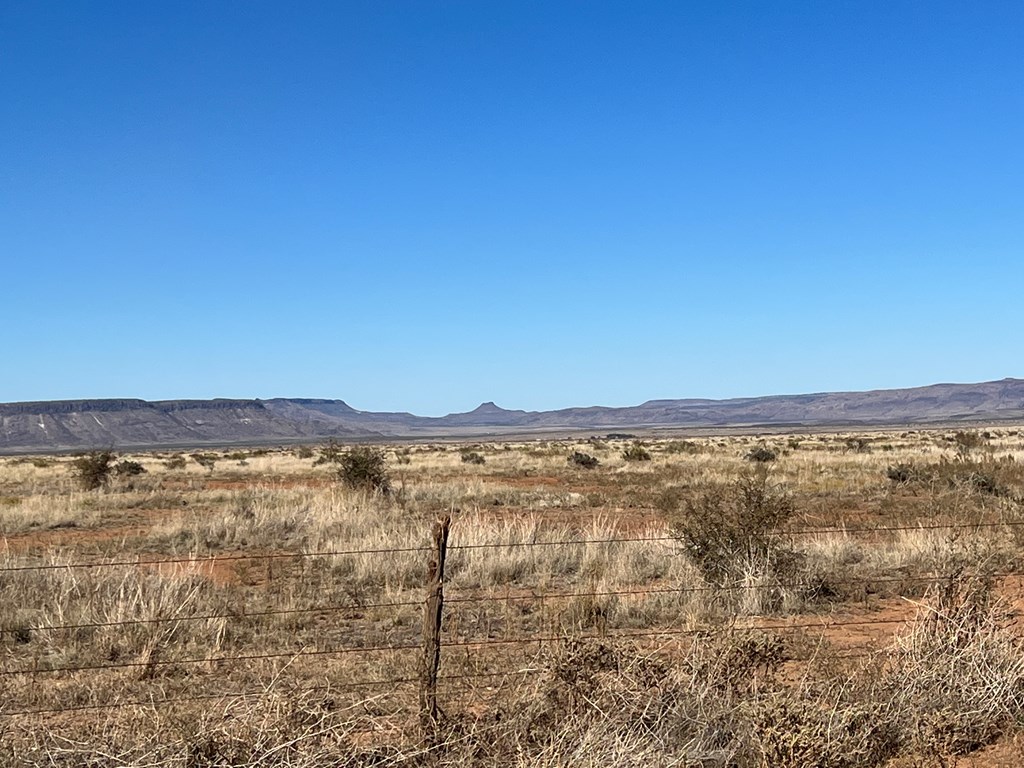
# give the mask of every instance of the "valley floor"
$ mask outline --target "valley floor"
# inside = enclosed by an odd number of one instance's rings
[[[1024,764],[1024,662],[1018,617],[1024,605],[1024,429],[1005,425],[982,431],[942,429],[630,440],[578,439],[370,446],[355,450],[335,445],[190,453],[154,452],[111,456],[105,481],[86,491],[81,456],[37,456],[0,458],[0,653],[0,756],[10,766],[360,766],[474,765],[568,766],[987,766]],[[433,526],[449,517],[436,719],[423,719],[424,609]]]

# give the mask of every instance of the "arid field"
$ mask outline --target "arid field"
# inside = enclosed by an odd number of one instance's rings
[[[1010,766],[1024,764],[1024,631],[1017,618],[1024,603],[1024,428],[948,429],[673,439],[602,438],[501,443],[342,446],[0,459],[0,649],[0,765],[9,766],[792,766]],[[421,703],[424,610],[432,527],[449,517],[436,719],[424,718]]]

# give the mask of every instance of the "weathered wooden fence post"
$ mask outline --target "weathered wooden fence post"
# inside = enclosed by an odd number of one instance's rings
[[[438,520],[433,527],[430,559],[428,564],[423,631],[423,654],[420,687],[420,718],[427,739],[432,742],[436,739],[438,721],[437,684],[441,647],[441,628],[443,608],[443,586],[446,551],[451,519],[450,513]]]

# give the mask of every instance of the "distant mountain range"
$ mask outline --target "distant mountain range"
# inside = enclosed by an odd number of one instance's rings
[[[773,396],[719,400],[702,399],[654,400],[632,407],[580,407],[549,411],[505,410],[488,401],[470,412],[423,418],[409,413],[368,412],[356,410],[341,400],[296,398],[147,401],[128,399],[29,402],[0,404],[0,452],[12,453],[112,446],[123,448],[180,448],[200,446],[311,442],[332,437],[347,441],[395,438],[475,437],[552,432],[682,428],[703,429],[902,425],[1024,419],[1024,379],[1007,379],[975,384],[940,384],[918,388]]]

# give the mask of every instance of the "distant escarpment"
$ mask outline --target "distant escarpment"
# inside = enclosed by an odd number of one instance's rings
[[[82,449],[105,446],[130,447],[178,447],[317,439],[325,437],[374,437],[374,432],[339,424],[318,422],[306,424],[282,417],[257,400],[176,400],[149,402],[131,399],[111,399],[0,404],[0,450],[7,452],[24,452],[36,450]]]
[[[421,417],[405,412],[361,412],[341,400],[306,398],[183,400],[146,401],[138,399],[111,399],[0,403],[0,451],[8,453],[100,447],[172,447],[314,441],[331,437],[350,440],[396,438],[480,436],[552,431],[657,428],[720,428],[861,426],[1024,419],[1024,379],[1006,379],[975,384],[940,384],[918,388],[773,396],[719,400],[702,399],[652,400],[636,406],[617,408],[595,406],[546,411],[506,410],[489,401],[471,411],[439,417]]]

